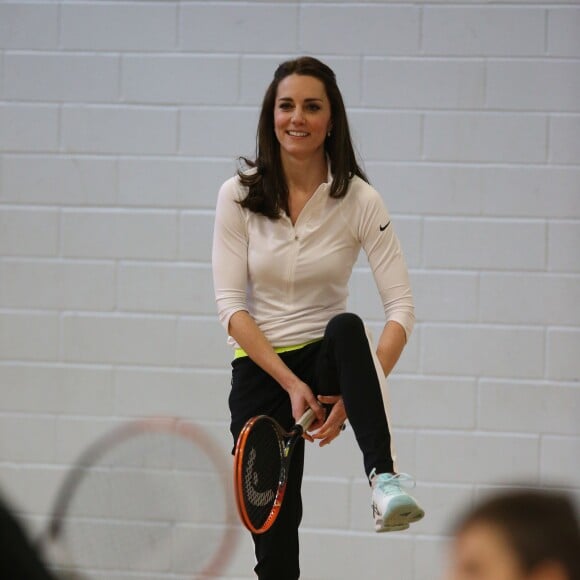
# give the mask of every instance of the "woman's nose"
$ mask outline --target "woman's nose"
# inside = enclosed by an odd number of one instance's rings
[[[302,109],[298,107],[297,106],[294,110],[292,117],[292,121],[295,123],[302,123],[304,120]]]

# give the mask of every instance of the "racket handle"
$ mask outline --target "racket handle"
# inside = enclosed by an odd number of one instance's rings
[[[308,429],[316,419],[316,416],[313,410],[310,407],[301,417],[297,423],[296,422],[296,427],[300,428],[302,433]]]

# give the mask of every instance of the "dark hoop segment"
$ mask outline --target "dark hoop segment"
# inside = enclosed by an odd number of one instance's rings
[[[229,470],[223,451],[214,440],[203,428],[176,417],[153,417],[145,419],[139,419],[120,425],[104,435],[87,448],[77,459],[75,465],[68,474],[60,488],[50,518],[48,526],[40,540],[42,545],[58,541],[64,533],[63,525],[66,520],[71,501],[83,479],[87,468],[95,463],[112,448],[126,441],[144,434],[159,433],[174,436],[185,440],[203,451],[217,473],[223,474]],[[195,576],[201,578],[219,576],[232,556],[238,537],[234,522],[234,509],[230,501],[230,491],[226,481],[219,477],[223,487],[222,496],[225,503],[226,518],[224,530],[212,556]]]

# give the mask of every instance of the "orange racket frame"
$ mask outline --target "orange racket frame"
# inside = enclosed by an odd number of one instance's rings
[[[273,525],[279,513],[284,499],[293,445],[310,426],[315,421],[316,417],[312,409],[308,409],[296,424],[289,432],[285,432],[275,420],[265,415],[256,416],[248,420],[241,431],[236,444],[234,462],[234,486],[236,503],[241,520],[245,527],[254,534],[261,534],[267,532]],[[244,480],[243,465],[244,452],[247,440],[255,424],[264,420],[269,420],[273,425],[279,441],[281,465],[279,481],[272,508],[263,525],[259,527],[254,526],[246,509],[244,499],[243,478]],[[285,442],[285,438],[290,440]]]

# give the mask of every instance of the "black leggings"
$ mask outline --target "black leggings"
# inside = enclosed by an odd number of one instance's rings
[[[323,339],[297,350],[279,354],[287,366],[318,395],[342,395],[348,417],[363,455],[365,471],[368,476],[374,467],[378,473],[394,472],[390,443],[390,433],[376,369],[363,323],[357,315],[346,313],[332,317],[326,328]],[[302,517],[301,485],[304,459],[304,441],[300,441],[294,452],[284,502],[277,520],[266,534],[253,535],[257,563],[255,570],[260,580],[295,580],[300,577],[299,560],[298,528]],[[247,419],[259,414],[266,414],[273,417],[287,430],[294,424],[289,396],[271,376],[266,373],[247,356],[232,361],[232,388],[229,399],[231,415],[231,431],[235,442]]]

